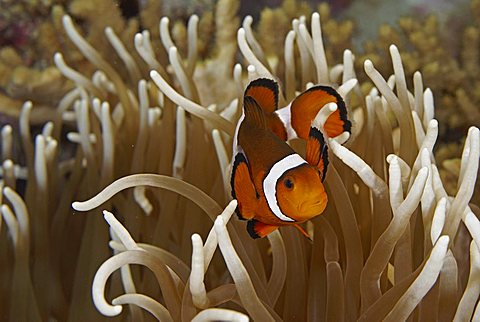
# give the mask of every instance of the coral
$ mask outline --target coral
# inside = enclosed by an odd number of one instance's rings
[[[350,20],[340,21],[332,18],[330,11],[330,7],[325,3],[323,3],[318,6],[318,11],[322,19],[322,29],[325,35],[325,42],[327,50],[327,59],[332,62],[339,63],[339,57],[342,57],[344,49],[352,48],[352,43],[354,23]]]
[[[52,57],[55,52],[62,51],[67,62],[87,74],[91,74],[95,71],[82,54],[68,41],[63,29],[61,18],[66,12],[70,13],[83,27],[89,41],[106,57],[111,57],[112,61],[118,61],[117,56],[110,43],[105,41],[104,34],[105,27],[110,26],[124,43],[129,51],[134,52],[134,46],[131,40],[139,28],[138,18],[124,19],[121,10],[116,1],[103,0],[99,1],[18,1],[14,2],[8,1],[0,3],[0,28],[2,36],[0,38],[0,95],[16,101],[12,104],[0,106],[0,110],[4,113],[18,117],[20,112],[20,108],[24,101],[30,100],[37,104],[54,107],[58,104],[61,97],[74,85],[65,81],[53,65]],[[108,19],[97,19],[101,16]],[[157,17],[160,11],[156,11]],[[138,56],[134,59],[140,60]]]
[[[289,19],[284,11],[280,8],[266,8],[261,11],[259,24],[258,27],[259,40],[262,44],[263,49],[264,48],[267,55],[275,55],[283,45],[285,37],[287,33],[290,28],[289,23],[292,19]],[[276,33],[271,33],[274,29]]]
[[[478,73],[474,72],[478,65],[477,43],[478,39],[478,20],[474,20],[461,31],[463,37],[451,37],[445,26],[440,26],[437,17],[430,14],[426,19],[417,19],[413,17],[404,17],[399,19],[399,30],[386,25],[381,28],[378,41],[376,42],[371,41],[366,44],[364,57],[375,57],[374,62],[384,61],[388,54],[385,50],[386,46],[392,42],[397,43],[404,59],[406,75],[410,80],[416,70],[421,71],[425,83],[435,92],[438,107],[436,116],[444,126],[440,133],[441,142],[457,141],[469,126],[480,122],[480,115],[475,105],[477,101],[476,92]],[[378,64],[383,73],[392,73],[387,65]],[[472,1],[472,6],[476,5]],[[448,75],[447,80],[444,75]]]

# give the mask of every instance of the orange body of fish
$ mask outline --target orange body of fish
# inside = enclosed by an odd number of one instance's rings
[[[281,226],[293,225],[308,237],[308,235],[299,224],[321,214],[326,207],[328,198],[323,183],[327,171],[328,155],[325,137],[333,138],[350,130],[351,124],[347,117],[347,110],[341,97],[333,88],[324,86],[315,86],[307,90],[294,99],[288,106],[278,110],[278,84],[270,79],[261,78],[251,82],[245,90],[242,115],[238,122],[233,145],[233,163],[231,181],[232,195],[238,202],[237,214],[241,220],[248,220],[247,230],[252,238],[264,237]],[[332,102],[337,104],[337,110],[330,115],[321,129],[312,124],[318,112],[327,104]],[[306,154],[304,159],[288,145],[287,141],[297,137],[306,140]]]

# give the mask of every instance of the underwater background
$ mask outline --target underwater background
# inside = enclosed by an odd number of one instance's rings
[[[182,1],[5,0],[0,3],[0,104],[2,189],[0,227],[0,321],[88,321],[110,319],[136,321],[159,319],[169,321],[248,320],[318,321],[331,320],[464,320],[480,318],[479,295],[480,188],[478,181],[478,127],[480,123],[480,1],[390,1],[370,0],[314,1],[278,0],[262,1],[214,0]],[[240,111],[244,88],[251,79],[267,76],[279,81],[284,105],[311,84],[322,83],[336,87],[346,99],[354,125],[351,138],[344,148],[331,141],[331,165],[326,185],[331,199],[325,213],[304,226],[313,237],[312,243],[286,227],[262,240],[251,240],[233,213],[235,202],[230,203],[231,140]],[[72,202],[90,199],[107,187],[112,188],[95,205],[72,209]],[[115,181],[126,176],[150,173],[123,181]]]

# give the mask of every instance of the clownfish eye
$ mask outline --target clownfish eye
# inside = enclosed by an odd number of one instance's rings
[[[284,180],[284,184],[287,189],[292,189],[294,186],[293,180],[292,180],[289,178],[288,178]]]

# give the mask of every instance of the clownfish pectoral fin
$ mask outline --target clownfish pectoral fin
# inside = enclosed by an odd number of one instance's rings
[[[277,229],[278,229],[278,226],[277,226],[266,224],[257,220],[253,219],[247,222],[247,231],[251,237],[255,239],[258,238],[262,238],[266,236]]]
[[[311,241],[312,241],[312,239],[308,233],[298,224],[293,224],[293,226],[299,230],[305,237]]]
[[[325,142],[324,137],[320,130],[315,127],[311,127],[307,143],[306,150],[306,160],[310,165],[315,166],[319,169],[321,180],[324,181],[326,175],[328,163],[328,148]]]
[[[254,218],[255,210],[258,201],[257,194],[252,180],[250,174],[245,156],[241,153],[238,153],[235,158],[232,170],[231,185],[231,193],[233,198],[237,199],[238,205],[236,212],[240,220],[248,220]]]
[[[293,128],[299,137],[308,140],[309,132],[310,127],[318,112],[328,103],[337,103],[337,110],[335,111],[329,116],[324,125],[324,130],[327,136],[331,138],[334,138],[346,131],[350,133],[351,127],[351,123],[348,119],[346,106],[342,98],[333,88],[326,86],[315,86],[305,91],[294,99],[291,104],[291,123]]]
[[[247,87],[244,94],[244,97],[249,96],[253,98],[267,115],[273,113],[277,109],[278,103],[278,97],[279,93],[278,84],[274,80],[265,78],[258,78],[260,79],[253,80]]]

